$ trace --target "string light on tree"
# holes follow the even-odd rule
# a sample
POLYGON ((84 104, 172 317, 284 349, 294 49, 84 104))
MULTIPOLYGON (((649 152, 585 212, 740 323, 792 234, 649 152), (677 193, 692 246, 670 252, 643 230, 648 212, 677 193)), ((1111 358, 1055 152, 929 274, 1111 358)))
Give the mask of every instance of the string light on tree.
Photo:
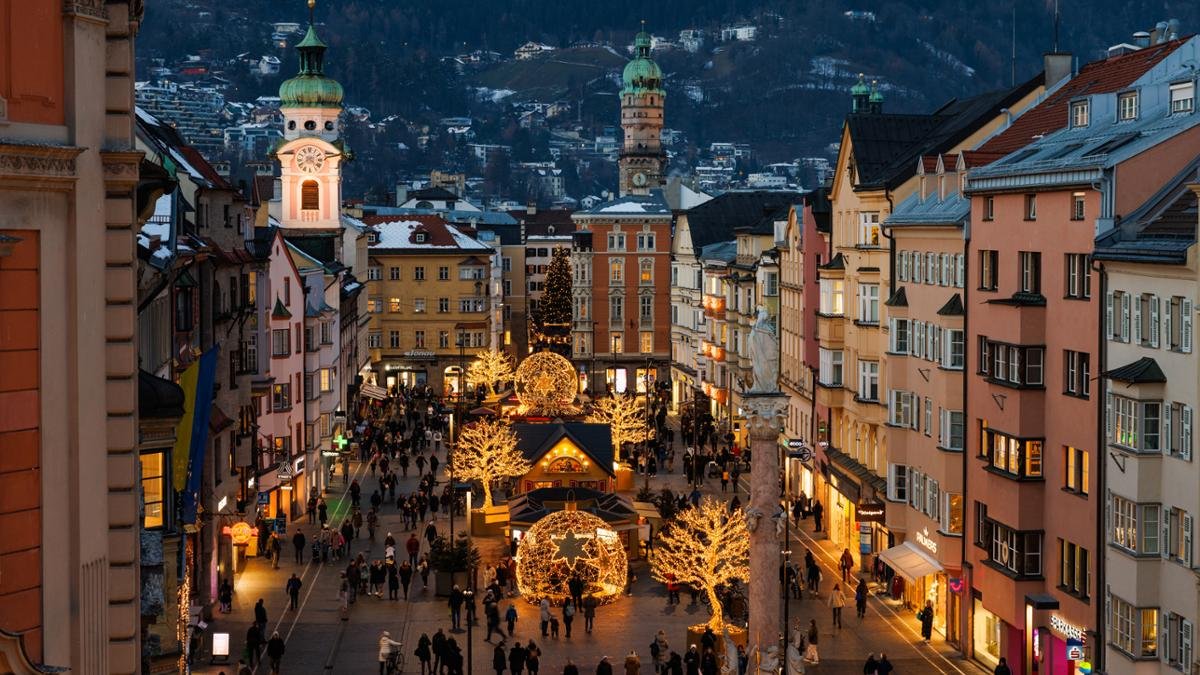
POLYGON ((493 350, 482 350, 476 356, 476 360, 472 362, 467 371, 467 379, 470 386, 475 387, 483 385, 487 388, 489 395, 495 395, 497 382, 502 386, 513 380, 514 372, 512 357, 505 352, 493 350))
POLYGON ((610 425, 615 458, 620 461, 623 445, 627 443, 641 443, 653 437, 653 430, 649 429, 645 417, 645 407, 632 395, 625 394, 595 399, 591 405, 591 412, 587 418, 588 422, 610 425))
POLYGON ((745 581, 749 574, 749 533, 742 509, 730 512, 720 500, 706 497, 695 507, 681 511, 656 540, 651 563, 651 573, 656 580, 666 583, 673 580, 677 583, 699 587, 708 597, 712 615, 707 625, 719 634, 724 626, 723 612, 716 588, 736 580, 745 581))
POLYGON ((481 508, 486 510, 492 507, 491 485, 496 481, 505 478, 523 475, 533 467, 517 447, 517 437, 506 421, 497 419, 483 419, 464 426, 450 458, 454 476, 462 479, 479 481, 483 486, 484 498, 481 508))
POLYGON ((602 519, 588 512, 570 509, 549 514, 534 524, 522 538, 517 554, 517 583, 522 596, 535 604, 545 597, 557 605, 570 596, 568 584, 573 576, 578 576, 584 583, 584 595, 593 595, 600 603, 610 601, 622 592, 627 578, 628 564, 624 546, 619 536, 602 519))

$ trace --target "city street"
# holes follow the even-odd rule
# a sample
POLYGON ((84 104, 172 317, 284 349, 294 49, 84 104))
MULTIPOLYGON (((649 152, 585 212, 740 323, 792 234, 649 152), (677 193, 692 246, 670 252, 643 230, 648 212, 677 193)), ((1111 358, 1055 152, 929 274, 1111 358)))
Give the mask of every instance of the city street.
MULTIPOLYGON (((199 673, 234 673, 257 598, 263 597, 268 614, 268 637, 277 630, 287 643, 282 673, 355 673, 378 672, 378 638, 384 629, 403 643, 404 673, 420 672, 413 651, 421 634, 432 635, 440 628, 459 643, 466 657, 467 632, 450 633, 447 600, 435 596, 432 574, 426 591, 415 576, 410 601, 396 601, 360 596, 344 622, 338 612, 339 573, 344 563, 315 566, 307 557, 304 565, 294 564, 290 532, 279 570, 260 558, 251 559, 236 584, 232 614, 216 616, 208 631, 230 633, 232 663, 209 665, 207 643, 193 670, 199 673), (304 580, 297 612, 288 610, 285 583, 294 571, 304 580)), ((835 553, 827 541, 814 538, 809 520, 792 529, 792 560, 802 560, 805 547, 813 550, 823 568, 822 597, 790 600, 789 610, 792 626, 806 626, 815 617, 820 631, 820 664, 809 666, 808 672, 837 673, 859 672, 867 653, 885 651, 899 673, 977 674, 984 671, 940 642, 922 644, 914 616, 872 596, 865 620, 854 619, 851 593, 843 630, 831 628, 826 595, 837 577, 835 553)), ((643 672, 651 672, 649 645, 658 629, 666 631, 671 650, 684 654, 686 627, 708 620, 704 604, 691 604, 686 592, 681 605, 667 606, 664 586, 651 580, 644 560, 633 565, 636 576, 632 596, 598 608, 594 633, 584 633, 580 619, 571 637, 541 638, 536 607, 514 597, 500 604, 503 613, 511 602, 520 615, 514 637, 506 639, 506 646, 533 639, 542 650, 541 670, 558 674, 569 657, 587 674, 605 654, 618 670, 631 649, 642 659, 643 672)), ((403 529, 398 511, 385 505, 374 546, 364 536, 353 543, 352 555, 364 550, 372 557, 383 557, 383 538, 392 531, 401 550, 410 532, 403 529)), ((481 607, 479 623, 472 629, 472 673, 490 673, 495 640, 485 643, 481 607)), ((331 524, 339 523, 349 504, 340 473, 329 499, 331 524)), ((476 538, 485 565, 492 565, 504 554, 497 538, 476 538)), ((651 478, 651 486, 679 491, 685 484, 680 472, 651 478)), ((365 463, 351 462, 351 478, 357 478, 367 495, 375 487, 365 463)), ((702 492, 732 499, 732 492, 721 495, 718 482, 709 479, 702 492)), ((402 480, 396 492, 408 493, 416 487, 415 476, 402 480)), ((436 522, 439 532, 448 532, 449 520, 440 512, 436 522)), ((744 501, 749 480, 743 476, 740 495, 744 501)), ((299 523, 308 535, 316 527, 299 523)), ((460 515, 455 528, 466 526, 460 515)), ((254 672, 267 673, 265 663, 254 672)))

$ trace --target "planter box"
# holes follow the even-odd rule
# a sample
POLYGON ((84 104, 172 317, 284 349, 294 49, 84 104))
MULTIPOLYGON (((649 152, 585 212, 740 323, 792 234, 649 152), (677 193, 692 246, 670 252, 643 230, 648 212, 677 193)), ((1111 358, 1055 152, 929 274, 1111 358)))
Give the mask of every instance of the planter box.
POLYGON ((471 536, 500 536, 505 534, 509 520, 508 504, 495 505, 488 509, 475 509, 471 511, 471 536))

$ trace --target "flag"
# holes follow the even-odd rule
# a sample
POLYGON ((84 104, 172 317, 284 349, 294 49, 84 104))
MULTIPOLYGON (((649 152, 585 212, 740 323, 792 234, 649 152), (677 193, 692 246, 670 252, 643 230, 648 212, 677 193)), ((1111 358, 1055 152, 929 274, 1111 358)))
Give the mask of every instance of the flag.
POLYGON ((196 512, 196 499, 200 488, 205 450, 207 443, 219 346, 214 346, 204 353, 184 371, 180 378, 179 384, 184 392, 184 414, 177 428, 176 440, 172 460, 172 485, 183 495, 183 524, 194 524, 196 512))

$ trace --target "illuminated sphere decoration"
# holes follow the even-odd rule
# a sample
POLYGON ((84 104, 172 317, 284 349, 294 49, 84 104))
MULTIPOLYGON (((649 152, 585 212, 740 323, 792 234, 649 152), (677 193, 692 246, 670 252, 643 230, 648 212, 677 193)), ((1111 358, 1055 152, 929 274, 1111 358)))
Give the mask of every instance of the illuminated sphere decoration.
POLYGON ((515 390, 520 401, 526 409, 552 413, 571 409, 578 390, 578 376, 571 362, 563 356, 547 351, 532 354, 522 361, 517 369, 515 377, 515 390))
POLYGON ((577 574, 585 585, 584 596, 591 594, 601 603, 613 600, 623 591, 627 577, 628 564, 623 544, 618 534, 597 516, 584 511, 568 510, 551 513, 534 524, 522 539, 517 552, 517 584, 522 595, 528 602, 537 603, 546 597, 555 605, 570 597, 568 582, 577 574))

